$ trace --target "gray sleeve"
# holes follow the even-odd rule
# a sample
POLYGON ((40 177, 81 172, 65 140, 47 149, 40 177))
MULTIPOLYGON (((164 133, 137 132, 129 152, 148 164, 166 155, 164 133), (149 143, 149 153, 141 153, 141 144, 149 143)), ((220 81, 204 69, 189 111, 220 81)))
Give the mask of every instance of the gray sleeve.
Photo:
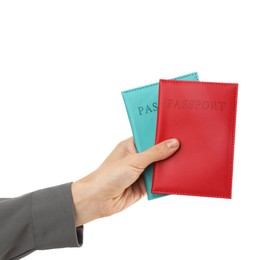
POLYGON ((78 247, 82 245, 83 241, 83 226, 75 229, 75 221, 74 210, 71 191, 71 183, 61 185, 36 191, 16 198, 6 199, 0 199, 0 260, 4 260, 19 259, 31 253, 36 250, 70 247, 78 247))

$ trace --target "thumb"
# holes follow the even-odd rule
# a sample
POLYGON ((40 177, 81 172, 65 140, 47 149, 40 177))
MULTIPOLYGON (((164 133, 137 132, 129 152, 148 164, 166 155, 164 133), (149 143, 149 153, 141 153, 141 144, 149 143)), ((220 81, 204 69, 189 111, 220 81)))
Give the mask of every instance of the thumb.
POLYGON ((180 144, 178 140, 179 139, 173 138, 174 139, 169 139, 158 144, 141 153, 137 154, 137 159, 141 166, 142 164, 144 167, 145 168, 153 162, 163 160, 169 157, 175 153, 179 148, 180 144))

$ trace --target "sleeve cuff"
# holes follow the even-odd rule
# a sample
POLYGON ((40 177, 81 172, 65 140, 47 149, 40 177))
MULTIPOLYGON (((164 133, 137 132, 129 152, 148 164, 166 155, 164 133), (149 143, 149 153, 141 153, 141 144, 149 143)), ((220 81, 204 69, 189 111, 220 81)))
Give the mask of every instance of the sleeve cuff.
POLYGON ((75 218, 74 209, 71 191, 71 183, 67 183, 62 185, 36 191, 32 193, 32 216, 36 246, 38 250, 69 247, 80 247, 83 243, 83 226, 76 228, 75 225, 75 218))

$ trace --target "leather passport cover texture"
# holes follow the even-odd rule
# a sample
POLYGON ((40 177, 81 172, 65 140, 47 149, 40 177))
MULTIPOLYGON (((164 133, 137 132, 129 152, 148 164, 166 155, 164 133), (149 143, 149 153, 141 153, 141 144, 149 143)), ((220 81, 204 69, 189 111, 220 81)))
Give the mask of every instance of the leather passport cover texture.
MULTIPOLYGON (((156 126, 157 114, 158 104, 157 106, 158 98, 158 92, 159 84, 155 83, 149 85, 124 91, 122 91, 122 95, 125 105, 130 123, 133 135, 136 148, 138 152, 144 151, 154 145, 155 141, 156 126)), ((153 165, 148 166, 143 173, 147 194, 148 201, 166 195, 154 194, 151 191, 153 172, 153 165)), ((178 80, 198 80, 198 73, 192 73, 187 75, 176 78, 178 80)))
POLYGON ((155 163, 152 187, 152 192, 159 193, 225 198, 231 198, 232 192, 232 177, 235 135, 236 115, 238 84, 180 81, 160 80, 159 92, 157 129, 156 132, 156 144, 168 138, 177 137, 180 141, 180 148, 177 153, 168 159, 155 163))

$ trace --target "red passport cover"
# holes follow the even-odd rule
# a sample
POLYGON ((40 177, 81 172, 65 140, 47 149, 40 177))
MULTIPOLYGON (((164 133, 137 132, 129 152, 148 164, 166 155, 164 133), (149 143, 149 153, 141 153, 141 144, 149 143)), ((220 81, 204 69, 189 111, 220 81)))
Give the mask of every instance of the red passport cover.
POLYGON ((176 154, 165 160, 155 163, 152 190, 153 193, 174 194, 226 198, 231 198, 232 192, 232 180, 234 149, 236 117, 237 98, 238 84, 186 81, 164 80, 160 80, 159 87, 158 113, 156 135, 156 143, 175 137, 179 139, 181 145, 176 154))

